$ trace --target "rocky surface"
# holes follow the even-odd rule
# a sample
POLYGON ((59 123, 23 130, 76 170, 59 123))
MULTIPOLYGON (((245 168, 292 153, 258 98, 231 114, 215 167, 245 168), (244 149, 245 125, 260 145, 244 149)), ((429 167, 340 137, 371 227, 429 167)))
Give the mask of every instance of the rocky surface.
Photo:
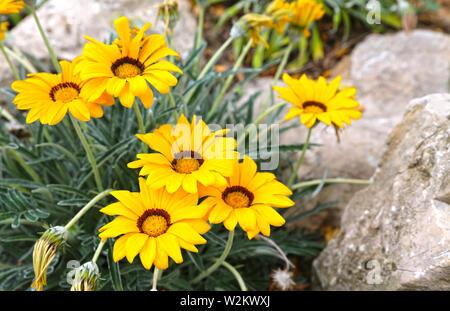
POLYGON ((407 108, 402 122, 394 128, 387 141, 385 151, 375 174, 373 184, 355 194, 347 206, 343 215, 341 232, 325 249, 315 261, 313 265, 316 276, 316 289, 333 290, 450 290, 450 94, 435 94, 412 101, 407 108))
MULTIPOLYGON (((156 20, 157 9, 155 5, 162 2, 158 0, 63 0, 50 0, 39 9, 37 13, 51 44, 59 58, 70 60, 81 54, 84 45, 86 41, 83 36, 87 35, 103 42, 109 38, 114 28, 113 21, 120 16, 127 16, 136 26, 150 21, 153 25, 147 33, 164 33, 162 20, 156 20)), ((47 50, 39 34, 38 29, 33 18, 29 16, 11 31, 8 38, 7 44, 29 53, 46 63, 50 62, 47 50)), ((174 30, 174 47, 182 56, 186 56, 193 45, 197 24, 196 19, 191 12, 190 3, 186 0, 179 0, 179 6, 180 18, 174 30)), ((6 62, 1 54, 0 59, 0 87, 9 86, 13 79, 6 62)))

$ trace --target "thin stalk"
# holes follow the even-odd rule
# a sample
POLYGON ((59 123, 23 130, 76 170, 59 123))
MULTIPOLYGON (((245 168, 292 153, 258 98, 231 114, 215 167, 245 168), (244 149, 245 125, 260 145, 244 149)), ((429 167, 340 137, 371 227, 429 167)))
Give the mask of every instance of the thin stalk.
POLYGON ((288 103, 286 102, 282 102, 284 103, 281 103, 271 107, 263 112, 264 113, 261 113, 253 123, 255 125, 259 125, 260 122, 271 113, 284 106, 288 103))
MULTIPOLYGON (((176 106, 176 104, 173 96, 170 90, 168 94, 170 104, 172 108, 175 108, 176 106)), ((176 123, 179 117, 178 114, 176 110, 173 111, 174 120, 176 123)))
POLYGON ((241 291, 248 291, 248 289, 242 277, 236 269, 230 264, 225 261, 221 263, 223 264, 222 265, 230 271, 236 279, 240 287, 241 291))
MULTIPOLYGON (((211 109, 207 116, 207 120, 209 120, 214 114, 217 108, 232 82, 234 77, 234 74, 230 75, 229 75, 225 83, 221 89, 213 104, 211 109)), ((252 45, 253 40, 251 39, 250 39, 242 51, 231 71, 235 71, 239 69, 250 49, 252 45)))
POLYGON ((83 207, 65 226, 65 229, 68 230, 84 215, 87 211, 99 201, 108 195, 112 191, 114 191, 111 189, 107 189, 96 196, 83 207))
POLYGON ((297 175, 299 169, 302 163, 305 156, 306 151, 308 148, 309 143, 310 141, 312 130, 312 128, 310 128, 309 127, 307 136, 306 141, 303 146, 303 148, 301 154, 293 171, 287 185, 288 188, 292 188, 291 187, 294 182, 297 175))
POLYGON ((316 185, 320 185, 322 182, 326 184, 338 184, 342 183, 351 184, 355 184, 368 185, 373 183, 372 179, 367 180, 359 179, 336 178, 330 178, 324 180, 320 179, 308 181, 306 182, 298 183, 292 186, 291 187, 292 190, 303 188, 316 185))
MULTIPOLYGON (((44 223, 40 222, 37 222, 24 219, 21 219, 20 222, 21 225, 29 225, 41 227, 44 226, 44 223)), ((9 218, 9 219, 2 220, 0 221, 0 225, 11 224, 12 224, 14 220, 13 218, 9 218)))
POLYGON ((234 234, 234 230, 233 230, 229 232, 228 239, 224 250, 220 257, 216 260, 217 261, 206 270, 193 279, 192 282, 194 284, 198 282, 208 276, 213 272, 221 265, 222 265, 229 253, 231 249, 233 242, 234 234))
MULTIPOLYGON (((279 66, 278 67, 273 79, 272 82, 271 86, 274 86, 281 76, 287 64, 288 59, 291 52, 294 46, 295 45, 291 42, 290 42, 284 53, 282 60, 279 66)), ((262 106, 262 110, 266 110, 268 106, 270 101, 273 96, 273 90, 271 87, 270 92, 270 96, 267 96, 265 101, 262 106)))
POLYGON ((100 241, 100 243, 97 248, 92 259, 92 262, 95 263, 96 263, 97 260, 102 250, 105 243, 104 241, 100 241))
POLYGON ((218 59, 223 53, 226 48, 231 44, 234 39, 235 38, 229 37, 216 52, 211 58, 202 70, 198 77, 198 79, 199 79, 203 78, 210 69, 216 62, 218 59))
MULTIPOLYGON (((138 123, 139 129, 139 133, 141 134, 145 134, 145 127, 138 103, 136 101, 133 105, 138 123)), ((147 150, 147 146, 146 144, 142 144, 142 151, 144 154, 147 150)))
POLYGON ((51 46, 43 28, 36 13, 36 11, 34 7, 33 6, 29 6, 31 12, 34 18, 42 38, 46 46, 52 61, 57 72, 61 74, 62 70, 59 63, 55 53, 51 46))
POLYGON ((152 288, 151 291, 157 291, 157 285, 159 269, 155 267, 154 269, 153 278, 152 288))
POLYGON ((286 270, 290 268, 288 267, 294 267, 294 264, 290 261, 285 253, 276 243, 276 242, 271 239, 260 234, 258 234, 257 237, 265 241, 274 247, 279 253, 285 262, 286 266, 286 270))
MULTIPOLYGON (((206 74, 217 61, 219 57, 223 54, 224 50, 233 42, 234 38, 230 37, 229 37, 215 53, 210 59, 203 69, 202 70, 197 78, 197 80, 199 80, 205 76, 206 74)), ((188 94, 186 98, 186 102, 189 103, 197 88, 198 87, 194 87, 188 94)))
POLYGON ((27 164, 23 158, 13 149, 9 149, 9 151, 14 158, 31 177, 35 182, 42 184, 42 181, 39 176, 33 168, 27 164))
POLYGON ((29 73, 36 73, 38 72, 36 68, 32 65, 30 61, 24 57, 20 51, 16 48, 14 48, 14 51, 5 46, 6 47, 4 47, 7 54, 8 54, 20 63, 24 68, 28 70, 29 73))
POLYGON ((0 41, 0 49, 2 52, 16 80, 20 80, 20 77, 14 65, 8 55, 5 49, 5 48, 4 44, 0 41))
MULTIPOLYGON (((204 17, 205 9, 204 7, 200 5, 199 8, 200 8, 198 22, 197 34, 195 43, 194 48, 194 50, 195 52, 198 48, 199 49, 203 36, 204 17)), ((193 68, 193 72, 197 72, 198 65, 199 61, 199 58, 197 58, 194 63, 193 68)))
POLYGON ((145 126, 143 120, 142 115, 140 111, 139 106, 137 102, 136 101, 133 105, 138 123, 139 129, 139 133, 141 134, 145 134, 145 126))
POLYGON ((89 161, 92 167, 97 187, 100 192, 103 191, 103 188, 100 175, 99 172, 95 158, 83 133, 79 125, 77 120, 71 115, 70 114, 70 118, 77 134, 86 152, 89 161))
POLYGON ((0 106, 0 116, 2 116, 9 121, 10 121, 14 118, 13 117, 5 108, 0 106))
MULTIPOLYGON (((258 126, 261 121, 271 113, 276 110, 286 105, 287 103, 288 102, 285 102, 281 103, 271 107, 260 114, 257 118, 251 125, 253 125, 258 126)), ((251 127, 249 126, 248 126, 245 131, 244 133, 239 139, 237 143, 238 146, 244 141, 248 134, 248 129, 251 127)))

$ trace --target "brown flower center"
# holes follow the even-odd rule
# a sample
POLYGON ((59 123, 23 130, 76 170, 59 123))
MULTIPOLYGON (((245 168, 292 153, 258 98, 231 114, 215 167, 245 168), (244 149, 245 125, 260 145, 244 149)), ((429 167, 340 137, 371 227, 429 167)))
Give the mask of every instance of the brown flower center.
POLYGON ((185 151, 175 154, 174 159, 172 162, 172 168, 179 173, 185 174, 189 174, 193 172, 194 171, 198 170, 203 163, 204 161, 199 153, 197 153, 193 151, 185 151))
POLYGON ((222 198, 225 202, 225 203, 234 208, 244 208, 249 207, 252 203, 254 199, 254 194, 245 188, 240 186, 234 186, 226 188, 222 194, 222 198))
POLYGON ((319 102, 312 101, 308 101, 304 103, 303 103, 302 107, 305 113, 319 114, 327 111, 327 106, 319 102))
POLYGON ((72 101, 78 97, 81 89, 80 88, 76 83, 70 82, 64 82, 66 83, 61 83, 53 87, 50 91, 50 97, 54 102, 58 101, 62 101, 63 103, 67 103, 72 101))
POLYGON ((165 210, 159 209, 150 209, 145 211, 143 215, 141 215, 137 221, 137 226, 142 233, 145 233, 152 237, 156 237, 165 233, 170 225, 170 216, 165 210))
POLYGON ((117 60, 112 64, 111 69, 115 76, 116 76, 122 79, 131 78, 139 75, 143 72, 145 68, 143 64, 138 60, 128 57, 124 57, 117 60))

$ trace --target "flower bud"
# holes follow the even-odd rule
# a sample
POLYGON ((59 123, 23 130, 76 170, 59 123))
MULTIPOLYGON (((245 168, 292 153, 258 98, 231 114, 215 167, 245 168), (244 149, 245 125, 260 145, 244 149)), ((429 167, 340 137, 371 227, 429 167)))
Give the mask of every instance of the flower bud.
POLYGON ((47 281, 46 276, 48 268, 55 257, 59 249, 67 239, 68 233, 65 227, 59 226, 58 226, 47 229, 41 237, 35 244, 33 254, 33 266, 35 275, 35 279, 31 286, 37 290, 35 291, 42 291, 43 287, 47 285, 47 281))
POLYGON ((97 281, 100 276, 98 266, 93 261, 89 261, 78 268, 76 271, 74 280, 72 284, 71 291, 94 291, 97 281))
POLYGON ((173 29, 179 19, 178 2, 175 0, 165 0, 164 3, 160 4, 158 7, 158 12, 157 16, 164 22, 165 32, 166 35, 168 31, 168 29, 173 29))

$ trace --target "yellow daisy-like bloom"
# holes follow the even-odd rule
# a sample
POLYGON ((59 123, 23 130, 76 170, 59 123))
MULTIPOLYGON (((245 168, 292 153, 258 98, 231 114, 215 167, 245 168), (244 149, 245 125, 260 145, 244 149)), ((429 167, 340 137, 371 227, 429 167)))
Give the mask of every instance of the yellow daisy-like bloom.
POLYGON ((285 121, 299 116, 301 122, 310 128, 319 120, 328 125, 334 125, 344 129, 344 122, 351 126, 351 119, 358 120, 362 115, 359 103, 355 100, 356 90, 353 86, 338 91, 342 78, 340 75, 328 84, 325 78, 321 77, 316 81, 309 79, 306 75, 302 75, 300 79, 295 79, 284 73, 283 80, 289 87, 282 87, 274 86, 273 89, 280 93, 279 97, 294 105, 285 116, 285 121))
POLYGON ((291 13, 290 7, 290 3, 286 2, 283 0, 276 0, 272 1, 266 9, 265 14, 271 16, 273 20, 273 28, 281 35, 284 31, 288 22, 289 22, 291 13))
POLYGON ((1 22, 0 25, 0 41, 3 41, 5 39, 9 24, 8 22, 1 22))
POLYGON ((154 97, 153 92, 148 83, 161 93, 165 94, 169 92, 171 86, 175 86, 178 81, 170 72, 183 73, 176 65, 162 59, 170 55, 179 57, 178 53, 168 47, 164 35, 155 34, 144 37, 144 32, 152 25, 147 23, 136 32, 138 28, 130 29, 129 18, 121 17, 114 22, 119 39, 110 45, 105 44, 86 36, 84 37, 90 42, 85 45, 81 59, 77 68, 84 80, 88 80, 85 85, 91 92, 90 101, 95 100, 105 91, 109 94, 120 99, 121 104, 126 107, 131 108, 137 96, 146 108, 152 107, 154 97))
POLYGON ((209 222, 215 224, 223 222, 224 226, 230 231, 234 230, 238 222, 243 230, 247 232, 248 238, 251 239, 260 232, 266 236, 270 236, 270 225, 277 226, 282 226, 285 222, 284 218, 272 207, 286 208, 294 205, 294 202, 287 197, 292 194, 291 190, 277 180, 274 174, 266 172, 257 172, 257 164, 250 158, 246 155, 242 163, 236 160, 234 163, 233 175, 228 178, 225 185, 205 187, 200 187, 199 193, 201 197, 207 196, 203 203, 210 207, 209 216, 209 222))
POLYGON ((206 186, 226 183, 224 176, 231 176, 233 169, 233 160, 239 156, 235 150, 237 143, 233 137, 223 137, 229 130, 223 130, 212 132, 202 120, 198 121, 195 114, 190 124, 182 114, 174 128, 171 124, 164 124, 152 133, 135 135, 157 153, 140 154, 136 155, 139 160, 127 164, 129 168, 142 168, 139 175, 144 176, 148 175, 147 182, 154 189, 165 187, 169 193, 173 193, 181 187, 189 193, 198 193, 198 183, 206 186))
POLYGON ((9 0, 0 0, 0 14, 7 14, 18 13, 24 8, 25 4, 23 1, 9 0))
POLYGON ((195 245, 207 243, 201 235, 211 228, 203 218, 207 209, 198 204, 198 194, 187 194, 181 189, 173 194, 169 194, 164 189, 154 190, 147 185, 144 179, 140 177, 140 192, 114 191, 110 194, 120 201, 107 206, 99 211, 109 215, 119 215, 114 220, 99 229, 101 239, 112 238, 122 235, 114 244, 113 257, 115 263, 125 257, 131 264, 138 253, 144 267, 149 270, 153 264, 159 269, 168 269, 168 255, 177 263, 182 263, 183 259, 180 248, 193 252, 199 252, 195 245))
POLYGON ((294 26, 297 27, 303 31, 305 31, 311 23, 322 18, 325 12, 324 8, 322 3, 319 3, 314 0, 297 0, 297 2, 290 3, 291 14, 289 19, 289 23, 294 26))
POLYGON ((28 79, 14 82, 11 86, 18 94, 13 101, 19 110, 29 110, 26 119, 26 123, 31 123, 39 119, 42 124, 54 125, 60 122, 64 117, 68 111, 76 118, 82 121, 89 121, 91 117, 98 118, 103 116, 103 111, 102 106, 110 106, 114 104, 114 99, 110 96, 104 93, 93 102, 87 100, 89 93, 85 86, 85 82, 81 79, 79 75, 74 73, 75 62, 61 61, 60 63, 62 70, 61 74, 40 73, 34 74, 30 74, 28 79))

